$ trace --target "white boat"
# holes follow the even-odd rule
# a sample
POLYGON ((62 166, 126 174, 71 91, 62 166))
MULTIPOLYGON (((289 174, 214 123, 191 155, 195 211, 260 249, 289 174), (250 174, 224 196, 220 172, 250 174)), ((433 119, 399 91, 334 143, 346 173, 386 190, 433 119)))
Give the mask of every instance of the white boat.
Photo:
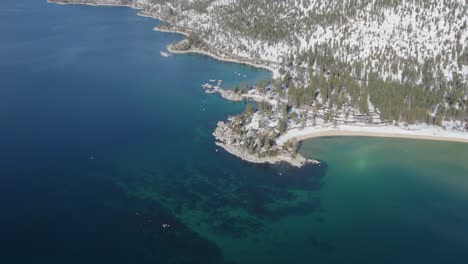
POLYGON ((166 52, 160 51, 161 56, 166 57, 172 56, 170 54, 166 52))

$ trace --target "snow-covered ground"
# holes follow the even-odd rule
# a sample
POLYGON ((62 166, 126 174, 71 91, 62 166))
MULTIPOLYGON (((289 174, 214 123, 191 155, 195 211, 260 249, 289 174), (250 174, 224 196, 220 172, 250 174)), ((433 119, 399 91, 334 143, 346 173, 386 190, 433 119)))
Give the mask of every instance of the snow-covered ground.
MULTIPOLYGON (((461 82, 466 84, 468 80, 467 50, 468 46, 468 9, 465 0, 444 1, 428 0, 389 1, 339 0, 286 0, 278 1, 257 0, 253 1, 239 0, 62 0, 67 3, 73 2, 106 5, 129 5, 142 9, 142 14, 166 21, 170 26, 159 30, 180 32, 187 36, 193 32, 204 41, 203 50, 194 48, 180 52, 198 52, 218 59, 249 64, 271 70, 276 79, 291 74, 291 80, 303 79, 298 72, 308 66, 318 68, 317 61, 313 65, 297 59, 306 52, 326 46, 325 59, 332 57, 339 61, 352 66, 350 72, 357 72, 355 63, 361 63, 365 65, 360 74, 356 74, 358 81, 367 72, 374 71, 382 79, 402 80, 409 62, 417 76, 413 76, 418 84, 424 74, 420 69, 431 68, 433 77, 440 76, 433 71, 441 72, 447 80, 461 73, 461 82), (261 36, 253 37, 224 23, 231 16, 253 26, 257 17, 251 13, 252 9, 271 20, 272 25, 279 21, 289 23, 289 35, 283 39, 265 40, 261 36), (336 12, 342 19, 326 23, 307 21, 336 12), (197 11, 196 5, 208 3, 206 11, 197 11), (351 5, 360 5, 352 12, 346 9, 351 5), (280 65, 288 69, 280 75, 280 65), (435 68, 423 66, 431 63, 435 68), (263 1, 269 5, 257 5, 263 1)), ((295 144, 284 144, 290 141, 322 136, 337 136, 342 135, 416 138, 468 142, 466 119, 442 121, 442 127, 423 124, 409 125, 403 124, 393 125, 379 117, 379 111, 367 97, 370 113, 362 114, 355 105, 344 104, 341 110, 323 100, 321 92, 312 104, 295 107, 288 95, 288 85, 281 87, 281 92, 259 87, 242 94, 220 89, 221 82, 214 86, 215 80, 210 80, 211 84, 204 85, 206 89, 227 93, 228 97, 237 100, 249 99, 259 102, 266 102, 269 106, 241 118, 229 118, 228 125, 220 122, 215 132, 217 139, 221 140, 224 148, 236 155, 260 162, 296 159, 295 144), (278 137, 285 128, 290 128, 278 137)), ((458 102, 464 105, 468 97, 468 91, 463 91, 458 102)), ((455 105, 452 110, 458 110, 460 105, 455 105)))
MULTIPOLYGON (((175 24, 180 27, 193 28, 205 33, 204 37, 210 45, 223 48, 239 56, 257 58, 278 63, 282 60, 283 56, 325 45, 329 47, 334 57, 348 63, 363 62, 367 63, 383 77, 389 77, 395 80, 402 80, 402 60, 415 61, 421 64, 430 60, 437 62, 436 70, 440 70, 449 81, 455 71, 468 79, 468 68, 457 63, 459 54, 465 53, 468 45, 468 11, 465 0, 445 1, 430 0, 423 3, 419 1, 404 1, 393 7, 379 7, 377 16, 375 11, 376 1, 353 1, 289 0, 269 3, 269 5, 285 6, 283 13, 277 15, 272 21, 293 20, 298 22, 288 39, 277 41, 268 41, 250 37, 242 32, 237 32, 226 27, 223 22, 230 14, 226 12, 226 5, 236 6, 246 3, 239 0, 219 0, 213 2, 208 8, 206 13, 199 13, 192 10, 180 11, 183 17, 175 24), (353 3, 363 6, 354 14, 347 17, 347 21, 331 24, 318 23, 311 26, 305 26, 309 17, 323 15, 332 12, 346 13, 345 8, 353 3), (392 70, 392 65, 396 66, 398 70, 392 70)), ((244 6, 244 10, 249 10, 250 6, 244 6)))

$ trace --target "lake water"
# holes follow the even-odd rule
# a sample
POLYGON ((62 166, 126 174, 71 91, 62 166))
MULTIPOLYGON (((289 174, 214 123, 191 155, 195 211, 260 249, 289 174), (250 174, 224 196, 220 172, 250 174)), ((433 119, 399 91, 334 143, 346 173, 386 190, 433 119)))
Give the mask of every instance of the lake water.
POLYGON ((233 103, 203 92, 201 85, 211 79, 221 79, 228 86, 246 82, 252 83, 270 78, 270 72, 241 65, 220 62, 198 55, 162 57, 160 53, 168 43, 181 39, 179 35, 151 31, 159 22, 136 15, 136 10, 118 7, 65 6, 49 4, 44 0, 2 0, 0 7, 0 263, 339 263, 463 263, 468 257, 468 144, 392 139, 350 138, 327 138, 305 141, 300 151, 305 155, 322 160, 322 164, 296 169, 283 164, 273 166, 248 164, 217 148, 212 134, 217 122, 243 110, 246 103, 233 103))

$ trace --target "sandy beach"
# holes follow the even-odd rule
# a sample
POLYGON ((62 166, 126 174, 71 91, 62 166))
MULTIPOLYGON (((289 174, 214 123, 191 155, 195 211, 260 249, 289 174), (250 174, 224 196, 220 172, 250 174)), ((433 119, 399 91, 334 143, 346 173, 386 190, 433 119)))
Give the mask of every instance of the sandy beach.
MULTIPOLYGON (((332 136, 353 136, 376 137, 401 138, 430 140, 449 141, 468 143, 468 133, 466 132, 451 130, 446 130, 441 127, 420 124, 407 127, 387 125, 383 126, 359 125, 342 125, 335 127, 331 125, 325 125, 301 128, 294 128, 287 131, 282 135, 276 139, 276 143, 280 146, 292 139, 299 140, 303 140, 312 138, 332 136)), ((181 51, 171 49, 171 45, 168 45, 167 48, 169 52, 176 54, 184 54, 193 53, 208 56, 220 61, 243 64, 258 68, 265 69, 273 73, 273 78, 280 76, 278 70, 266 65, 250 62, 248 58, 243 58, 239 59, 233 58, 229 54, 222 56, 205 50, 197 49, 192 49, 181 51)), ((62 4, 78 4, 94 6, 124 6, 137 9, 139 7, 132 5, 106 4, 80 3, 79 1, 73 2, 65 2, 48 0, 49 3, 62 4)), ((189 33, 185 31, 174 29, 166 29, 155 26, 154 31, 170 33, 175 33, 183 35, 187 37, 189 33)), ((153 18, 163 21, 165 20, 154 14, 142 11, 137 15, 153 18)))
POLYGON ((360 126, 342 125, 337 127, 329 126, 324 126, 306 127, 302 129, 298 128, 291 129, 279 137, 278 137, 276 141, 278 145, 282 145, 288 141, 294 139, 299 141, 312 138, 336 136, 351 136, 374 137, 401 138, 444 141, 448 141, 468 143, 468 133, 459 131, 445 130, 441 127, 425 125, 414 126, 407 128, 392 126, 360 126))

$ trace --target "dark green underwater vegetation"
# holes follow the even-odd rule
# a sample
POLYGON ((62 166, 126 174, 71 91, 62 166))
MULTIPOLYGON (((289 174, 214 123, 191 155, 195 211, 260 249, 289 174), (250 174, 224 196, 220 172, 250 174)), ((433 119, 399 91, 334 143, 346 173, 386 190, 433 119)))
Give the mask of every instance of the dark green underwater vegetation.
POLYGON ((116 263, 345 263, 457 263, 468 258, 467 224, 468 184, 468 146, 455 143, 363 138, 324 138, 304 142, 299 148, 300 154, 323 161, 320 165, 310 165, 299 169, 283 164, 272 166, 246 163, 217 147, 211 134, 218 121, 239 113, 246 107, 245 103, 226 102, 217 96, 205 94, 199 86, 209 79, 222 79, 226 87, 269 79, 270 73, 241 65, 222 63, 197 55, 161 57, 159 52, 181 36, 152 32, 155 20, 136 16, 136 11, 125 8, 50 5, 45 1, 5 0, 0 3, 0 235, 0 263, 116 263))

